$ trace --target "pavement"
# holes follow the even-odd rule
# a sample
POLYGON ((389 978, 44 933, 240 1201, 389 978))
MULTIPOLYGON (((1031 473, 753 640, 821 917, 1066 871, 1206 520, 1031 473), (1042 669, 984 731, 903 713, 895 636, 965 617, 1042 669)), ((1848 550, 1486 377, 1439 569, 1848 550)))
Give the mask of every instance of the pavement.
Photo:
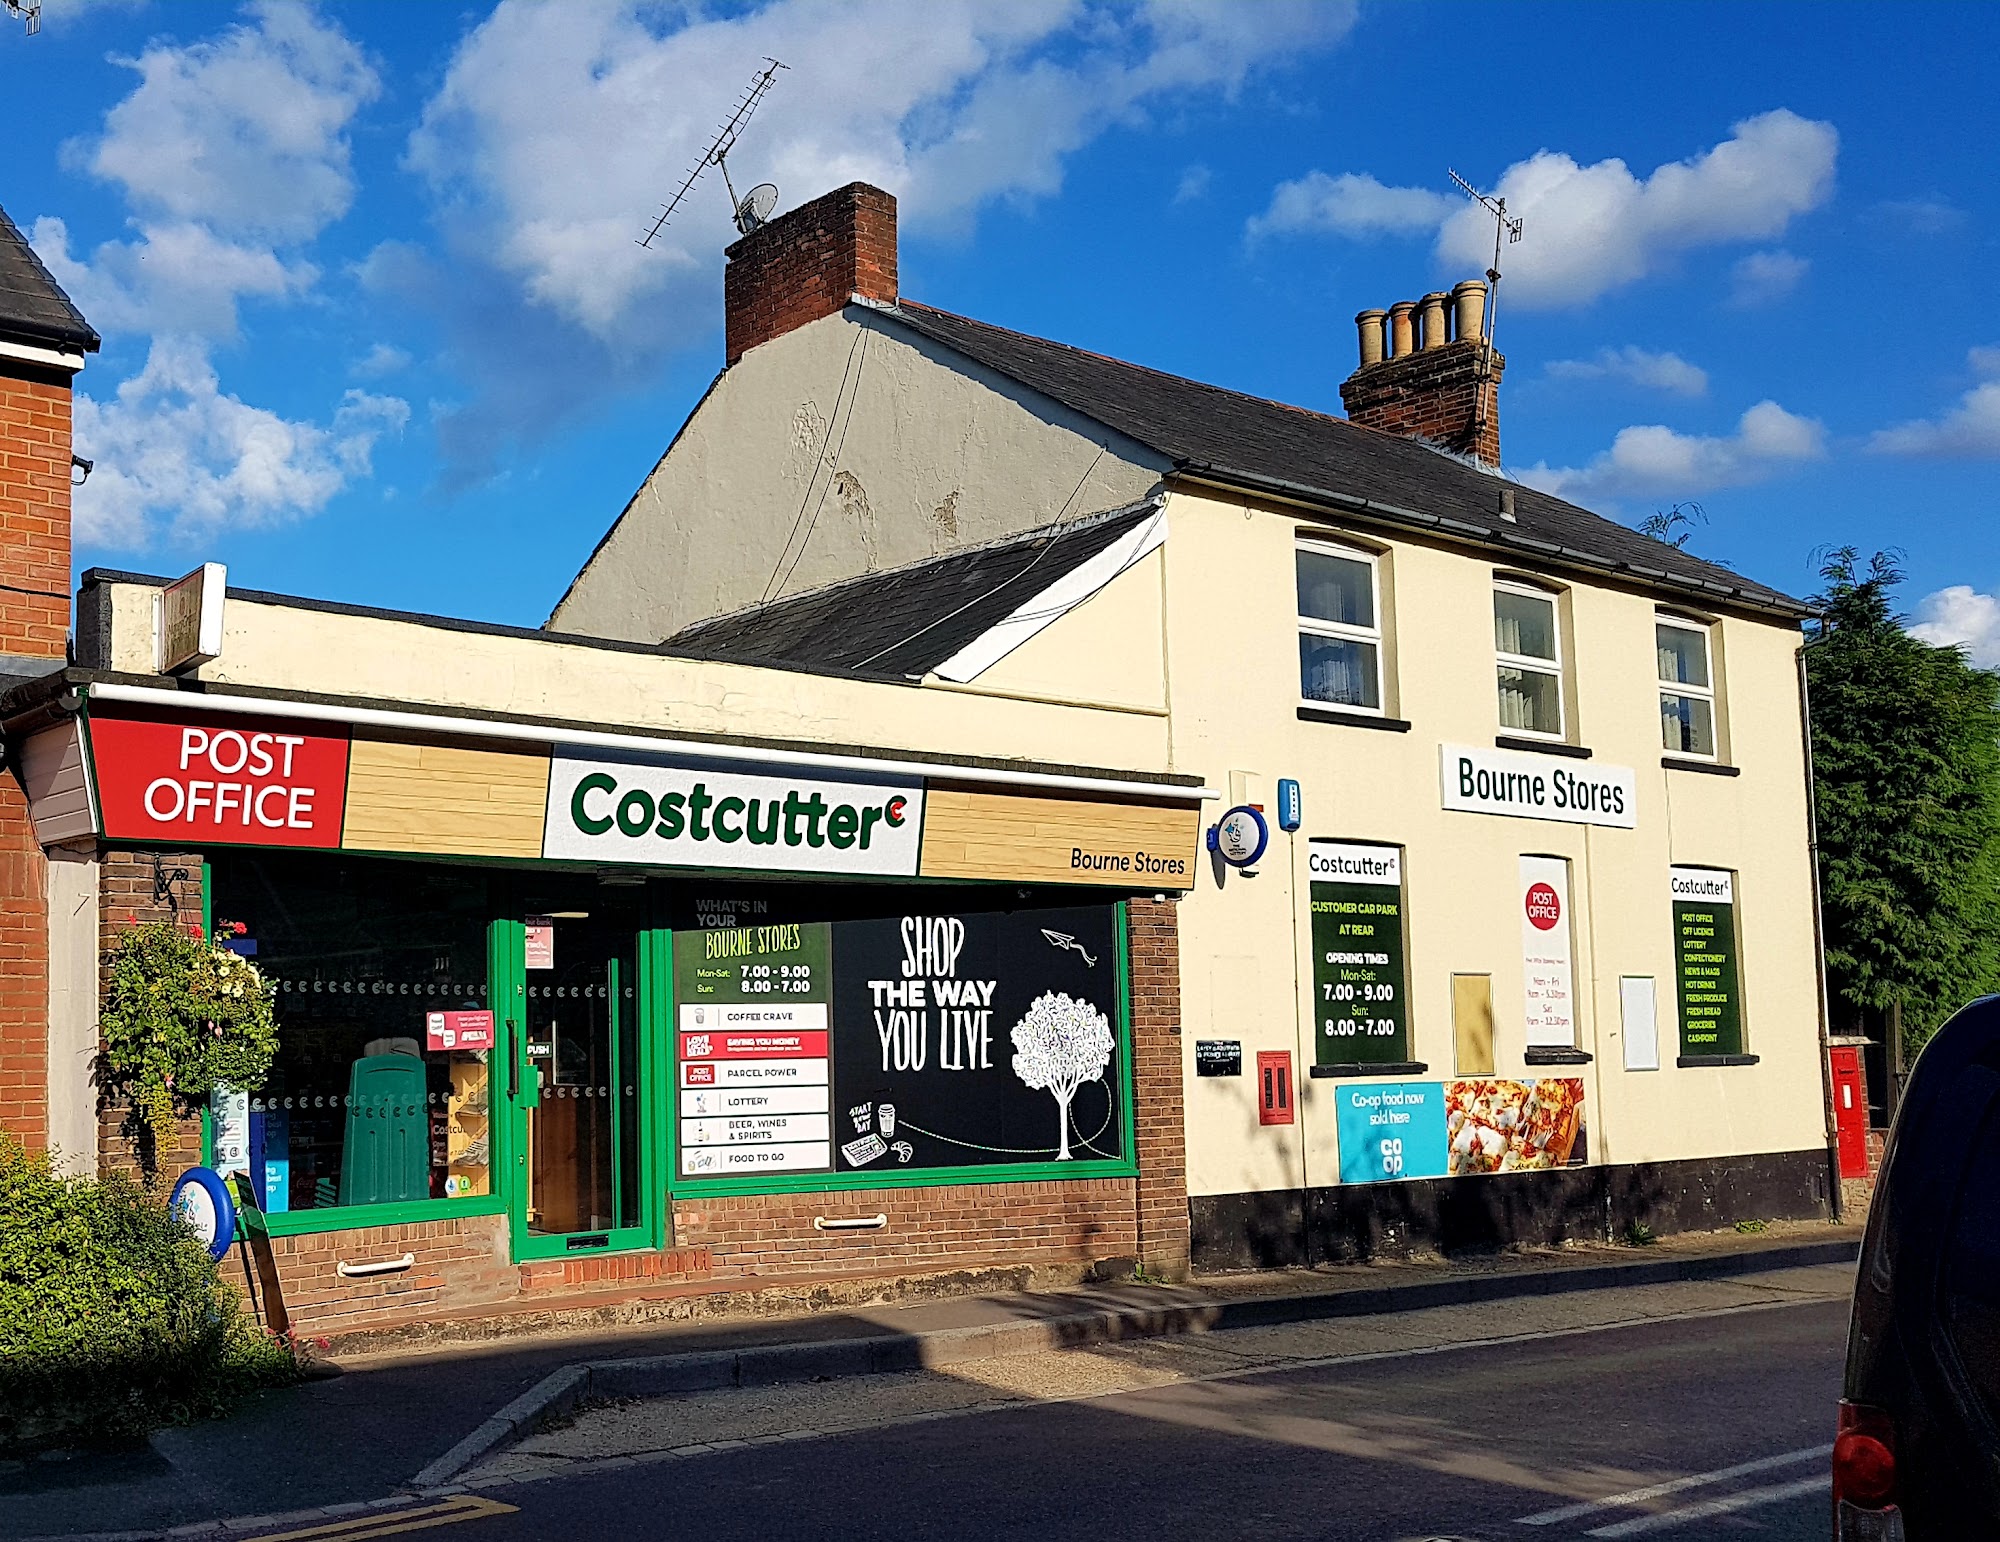
MULTIPOLYGON (((1079 1347, 1098 1358, 1144 1339, 1243 1343, 1242 1333, 1307 1324, 1356 1353, 1377 1320, 1422 1321, 1422 1313, 1480 1308, 1518 1320, 1557 1301, 1630 1300, 1658 1287, 1756 1289, 1792 1270, 1852 1261, 1859 1231, 1818 1225, 1753 1236, 1674 1237, 1653 1248, 1578 1248, 1470 1259, 1211 1278, 1183 1287, 1136 1284, 1046 1293, 989 1296, 732 1323, 660 1324, 344 1357, 340 1376, 257 1397, 229 1420, 158 1433, 145 1448, 121 1453, 75 1453, 0 1469, 0 1538, 118 1534, 151 1537, 181 1528, 214 1529, 219 1517, 292 1517, 301 1523, 411 1503, 411 1493, 449 1488, 489 1469, 542 1429, 610 1397, 722 1394, 749 1386, 812 1388, 830 1378, 878 1387, 880 1376, 936 1376, 940 1367, 982 1364, 980 1377, 948 1375, 950 1381, 1031 1393, 1009 1377, 1043 1375, 1032 1363, 1054 1353, 1064 1375, 1114 1375, 1084 1366, 1079 1347)), ((1116 1380, 1084 1384, 1091 1396, 1137 1393, 1116 1380)), ((800 1406, 784 1412, 790 1430, 819 1428, 800 1406)), ((960 1407, 986 1409, 995 1401, 983 1395, 960 1407)), ((644 1453, 620 1449, 609 1458, 636 1460, 644 1453)))

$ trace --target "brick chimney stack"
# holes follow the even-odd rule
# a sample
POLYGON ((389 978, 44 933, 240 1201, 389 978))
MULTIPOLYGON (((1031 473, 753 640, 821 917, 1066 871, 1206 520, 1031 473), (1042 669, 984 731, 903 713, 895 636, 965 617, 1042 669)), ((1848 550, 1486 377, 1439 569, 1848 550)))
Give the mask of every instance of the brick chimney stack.
POLYGON ((725 249, 726 362, 733 366, 747 351, 816 319, 840 312, 852 294, 890 303, 898 297, 897 203, 892 194, 857 181, 777 217, 725 249))
POLYGON ((1496 467, 1501 459, 1496 395, 1506 360, 1489 348, 1485 334, 1486 282, 1468 279, 1448 294, 1437 292, 1381 310, 1365 310, 1355 317, 1359 333, 1359 366, 1339 389, 1350 420, 1360 425, 1430 442, 1496 467))

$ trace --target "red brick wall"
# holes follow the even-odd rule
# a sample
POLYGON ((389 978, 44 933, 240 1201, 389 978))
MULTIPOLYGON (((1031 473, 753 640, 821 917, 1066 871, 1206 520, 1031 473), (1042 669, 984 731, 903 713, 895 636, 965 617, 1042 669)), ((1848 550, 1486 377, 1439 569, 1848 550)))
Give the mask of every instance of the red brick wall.
POLYGON ((735 364, 748 350, 807 323, 842 310, 852 293, 890 302, 898 296, 897 204, 888 192, 855 182, 784 214, 728 248, 725 281, 726 363, 735 364))
MULTIPOLYGON (((109 850, 101 853, 99 909, 101 954, 100 989, 108 988, 111 955, 120 935, 135 923, 166 920, 199 930, 203 918, 202 865, 200 855, 109 850), (165 876, 168 893, 155 896, 158 877, 165 876)), ((199 1117, 181 1121, 178 1141, 170 1151, 150 1153, 150 1138, 131 1106, 122 1099, 99 1098, 99 1170, 118 1171, 144 1178, 149 1154, 154 1175, 168 1181, 203 1158, 199 1117)))
MULTIPOLYGON (((0 370, 0 654, 46 659, 53 668, 64 662, 69 621, 71 396, 66 377, 34 378, 33 373, 11 365, 0 370)), ((12 770, 0 774, 0 1126, 37 1150, 47 1143, 48 948, 45 863, 28 818, 25 795, 12 770)))
MULTIPOLYGON (((441 1311, 504 1304, 519 1293, 522 1272, 509 1261, 508 1222, 506 1216, 477 1216, 271 1239, 286 1306, 297 1331, 308 1337, 374 1324, 423 1321, 441 1311), (342 1261, 352 1266, 398 1259, 407 1252, 415 1256, 407 1271, 351 1278, 339 1274, 342 1261)), ((233 1281, 242 1283, 241 1263, 232 1262, 227 1268, 233 1281)))
POLYGON ((1491 380, 1484 379, 1484 344, 1470 339, 1410 353, 1362 368, 1341 385, 1341 394, 1350 422, 1406 437, 1421 438, 1496 466, 1501 462, 1496 392, 1505 366, 1504 356, 1493 353, 1491 380), (1478 421, 1482 395, 1489 407, 1482 426, 1478 421))
POLYGON ((1168 1280, 1184 1279, 1189 1266, 1190 1220, 1187 1200, 1177 902, 1134 899, 1128 906, 1131 965, 1131 1003, 1136 1143, 1139 1168, 1137 1203, 1140 1261, 1149 1273, 1168 1280))

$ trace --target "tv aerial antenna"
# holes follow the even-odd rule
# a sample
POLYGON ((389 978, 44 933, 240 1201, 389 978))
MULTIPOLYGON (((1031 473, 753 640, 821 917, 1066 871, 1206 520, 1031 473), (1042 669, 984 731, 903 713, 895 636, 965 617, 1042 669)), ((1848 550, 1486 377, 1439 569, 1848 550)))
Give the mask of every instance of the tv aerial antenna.
POLYGON ((9 16, 22 20, 25 26, 25 34, 31 36, 40 32, 42 0, 0 0, 9 16))
MULTIPOLYGON (((736 101, 729 117, 721 124, 645 236, 636 243, 649 248, 685 200, 700 177, 711 165, 721 169, 730 200, 733 220, 739 232, 746 236, 766 222, 777 204, 778 190, 772 183, 759 183, 739 200, 728 173, 725 160, 762 99, 773 87, 777 73, 789 67, 766 55, 766 65, 736 101)), ((4 0, 11 5, 17 0, 4 0)))
POLYGON ((1470 199, 1484 208, 1495 220, 1495 243, 1492 263, 1486 273, 1489 289, 1480 370, 1485 386, 1479 391, 1476 410, 1475 435, 1483 435, 1492 415, 1494 337, 1501 277, 1500 264, 1502 245, 1519 243, 1523 234, 1523 219, 1508 216, 1506 199, 1485 194, 1448 166, 1447 171, 1453 183, 1470 199))

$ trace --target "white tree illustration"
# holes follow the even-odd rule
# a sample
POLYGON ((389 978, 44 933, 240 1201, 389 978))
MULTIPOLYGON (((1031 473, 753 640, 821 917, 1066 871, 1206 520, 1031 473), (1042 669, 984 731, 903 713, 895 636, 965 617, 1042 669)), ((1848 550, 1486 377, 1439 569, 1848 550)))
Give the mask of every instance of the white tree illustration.
POLYGON ((1049 992, 1038 997, 1011 1033, 1016 1052, 1011 1063, 1015 1074, 1031 1089, 1050 1091, 1058 1103, 1060 1124, 1059 1161, 1072 1158, 1069 1147, 1070 1103, 1082 1083, 1101 1077, 1113 1053, 1114 1041, 1107 1017, 1089 1002, 1077 1000, 1065 993, 1049 992))

